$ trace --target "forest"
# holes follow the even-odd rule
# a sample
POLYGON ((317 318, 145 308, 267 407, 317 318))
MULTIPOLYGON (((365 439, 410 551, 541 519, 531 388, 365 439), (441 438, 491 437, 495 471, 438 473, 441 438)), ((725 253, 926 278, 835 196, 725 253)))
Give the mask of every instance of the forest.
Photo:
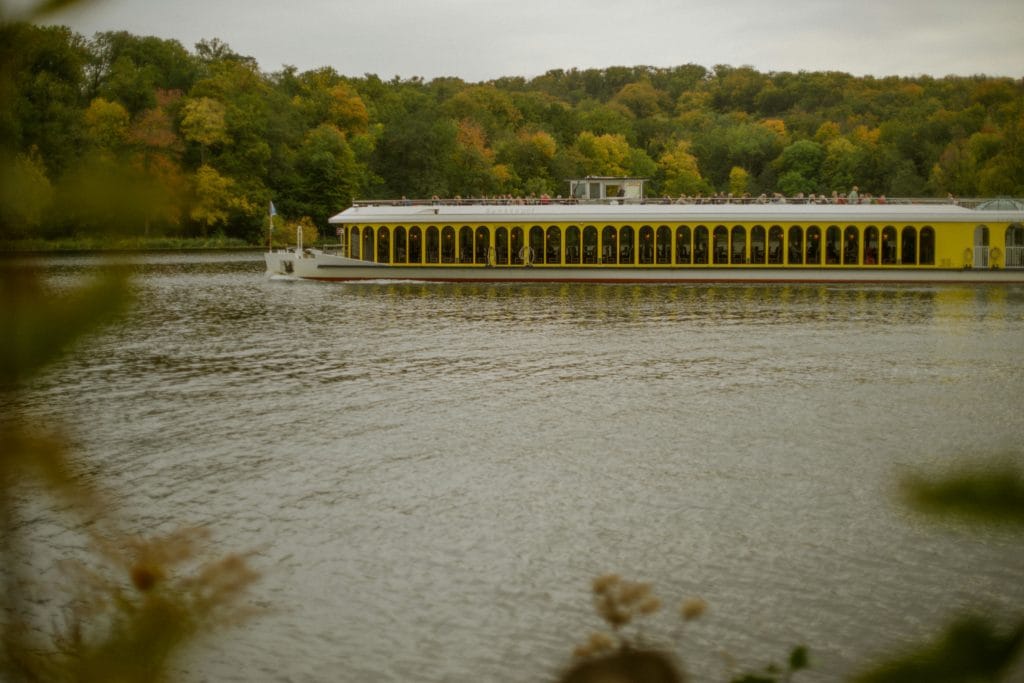
POLYGON ((357 199, 566 195, 568 178, 590 175, 625 175, 649 178, 647 192, 658 197, 685 194, 844 193, 857 184, 863 192, 892 197, 961 197, 1024 196, 1024 79, 986 76, 857 77, 841 72, 760 72, 748 66, 617 66, 600 69, 555 69, 534 78, 511 76, 475 84, 452 77, 432 79, 344 75, 332 66, 301 72, 291 66, 270 74, 220 40, 201 41, 191 52, 177 41, 110 31, 86 38, 65 27, 10 22, 0 26, 0 240, 108 234, 196 237, 218 234, 255 243, 265 240, 270 202, 281 220, 327 226, 327 219, 357 199))

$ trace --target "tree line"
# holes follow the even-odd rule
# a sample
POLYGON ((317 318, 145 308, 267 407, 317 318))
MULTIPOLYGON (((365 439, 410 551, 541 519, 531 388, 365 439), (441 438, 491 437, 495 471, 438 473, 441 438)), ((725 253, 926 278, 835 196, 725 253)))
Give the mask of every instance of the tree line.
POLYGON ((270 200, 282 217, 310 219, 323 229, 327 218, 359 198, 567 195, 567 178, 589 175, 625 175, 649 178, 648 191, 658 197, 686 194, 845 193, 855 184, 868 193, 896 196, 1024 196, 1024 79, 983 76, 857 77, 841 72, 760 72, 750 67, 684 65, 667 68, 645 66, 552 70, 536 78, 507 77, 476 84, 453 78, 384 80, 376 75, 346 76, 329 67, 301 72, 292 67, 265 74, 254 59, 213 38, 187 50, 177 41, 108 31, 87 39, 65 27, 12 23, 0 26, 0 155, 0 238, 55 237, 101 231, 128 234, 202 236, 217 233, 258 242, 265 233, 270 200))

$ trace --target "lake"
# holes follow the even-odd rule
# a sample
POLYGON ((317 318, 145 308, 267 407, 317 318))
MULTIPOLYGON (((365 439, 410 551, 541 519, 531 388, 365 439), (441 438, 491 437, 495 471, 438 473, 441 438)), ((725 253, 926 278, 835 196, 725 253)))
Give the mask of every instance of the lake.
MULTIPOLYGON (((133 255, 138 302, 127 318, 92 338, 44 375, 23 398, 26 417, 67 425, 87 476, 112 493, 112 510, 140 534, 162 533, 187 524, 207 525, 222 552, 253 550, 252 565, 263 574, 250 597, 265 613, 191 649, 179 668, 183 681, 542 681, 554 679, 574 648, 602 625, 591 604, 590 581, 606 571, 650 582, 667 607, 642 625, 645 642, 674 649, 697 681, 725 681, 730 673, 784 660, 793 645, 808 645, 813 666, 798 681, 836 681, 886 653, 925 638, 961 609, 1017 614, 1024 598, 1022 540, 1004 532, 936 525, 903 507, 896 493, 901 477, 999 457, 1022 461, 1024 288, 1018 286, 327 284, 266 279, 257 252, 133 255), (676 605, 694 595, 708 602, 707 614, 681 628, 676 605)), ((55 256, 39 259, 49 281, 62 289, 105 267, 100 256, 55 256)), ((81 540, 75 531, 40 521, 40 573, 51 558, 73 555, 81 540)))

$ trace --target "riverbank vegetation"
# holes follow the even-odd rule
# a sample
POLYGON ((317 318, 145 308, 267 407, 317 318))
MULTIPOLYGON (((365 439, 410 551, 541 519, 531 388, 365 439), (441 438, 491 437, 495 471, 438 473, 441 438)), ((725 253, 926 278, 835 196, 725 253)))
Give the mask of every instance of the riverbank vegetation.
POLYGON ((11 23, 0 26, 0 136, 5 142, 0 177, 0 240, 10 247, 20 240, 88 240, 92 235, 208 239, 213 234, 254 244, 265 243, 271 200, 278 232, 305 216, 324 233, 328 218, 357 198, 521 196, 567 194, 566 178, 590 175, 647 176, 653 195, 844 193, 857 184, 862 192, 892 196, 1024 196, 1024 80, 984 76, 858 77, 836 72, 760 72, 749 67, 684 65, 673 67, 621 66, 598 69, 556 69, 532 78, 514 75, 479 84, 446 77, 431 80, 345 75, 344 66, 262 73, 256 61, 214 38, 187 49, 177 41, 113 31, 86 38, 60 26, 11 23))

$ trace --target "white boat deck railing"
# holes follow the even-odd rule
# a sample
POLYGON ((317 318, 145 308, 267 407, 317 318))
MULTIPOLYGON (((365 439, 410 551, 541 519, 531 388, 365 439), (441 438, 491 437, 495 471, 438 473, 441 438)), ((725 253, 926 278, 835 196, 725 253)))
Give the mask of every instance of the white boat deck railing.
POLYGON ((595 200, 557 197, 553 198, 545 197, 442 198, 420 199, 354 200, 353 206, 361 207, 376 206, 498 206, 521 205, 668 205, 672 204, 695 205, 752 205, 777 204, 800 205, 859 205, 876 204, 932 206, 941 205, 956 205, 972 209, 992 198, 961 198, 953 199, 909 197, 886 198, 882 197, 862 197, 859 201, 851 203, 844 197, 745 197, 711 196, 707 197, 660 198, 650 197, 641 199, 613 198, 595 200))

